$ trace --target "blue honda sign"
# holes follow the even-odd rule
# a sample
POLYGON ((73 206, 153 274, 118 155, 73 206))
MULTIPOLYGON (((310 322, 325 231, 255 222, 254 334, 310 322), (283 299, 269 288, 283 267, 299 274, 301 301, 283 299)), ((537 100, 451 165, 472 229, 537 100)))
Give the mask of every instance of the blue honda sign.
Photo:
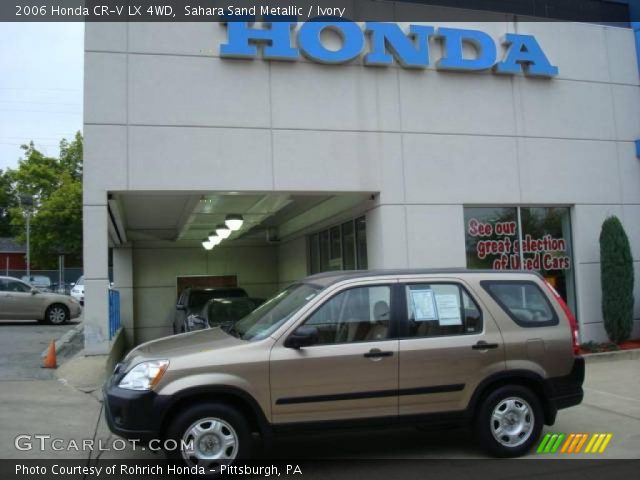
POLYGON ((259 29, 250 22, 231 22, 227 24, 228 41, 220 46, 221 57, 244 58, 254 58, 258 56, 258 47, 262 46, 262 57, 266 59, 295 61, 302 55, 313 61, 328 64, 343 64, 364 55, 364 64, 370 66, 387 66, 396 62, 406 68, 427 68, 431 63, 429 40, 434 38, 442 43, 443 56, 434 63, 437 70, 464 71, 476 71, 491 70, 499 74, 521 74, 540 77, 551 77, 558 74, 558 68, 551 64, 534 36, 508 33, 500 43, 505 56, 499 58, 498 47, 493 38, 484 32, 477 30, 411 25, 406 32, 396 23, 367 22, 363 28, 355 22, 341 21, 309 21, 300 25, 296 22, 265 22, 259 29), (322 40, 322 33, 329 30, 337 33, 342 40, 338 49, 327 47, 322 40), (470 58, 463 54, 464 45, 474 46, 475 54, 470 58), (291 38, 295 35, 297 40, 294 47, 291 38))

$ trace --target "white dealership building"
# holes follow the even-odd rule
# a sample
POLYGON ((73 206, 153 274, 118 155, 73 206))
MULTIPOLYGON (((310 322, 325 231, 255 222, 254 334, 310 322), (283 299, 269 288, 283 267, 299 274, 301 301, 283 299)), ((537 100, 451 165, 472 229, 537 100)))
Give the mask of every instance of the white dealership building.
MULTIPOLYGON (((640 334, 640 168, 635 142, 640 136, 640 80, 633 28, 585 23, 521 21, 512 15, 487 14, 487 22, 448 24, 418 22, 409 39, 424 65, 411 64, 409 45, 393 37, 376 41, 375 25, 355 24, 362 37, 331 27, 320 32, 319 44, 301 34, 302 24, 291 26, 289 50, 269 52, 259 40, 247 41, 256 51, 241 54, 242 39, 230 39, 231 27, 218 23, 87 23, 85 44, 84 187, 85 340, 88 354, 110 351, 108 286, 112 264, 114 289, 120 292, 120 317, 129 346, 170 334, 179 289, 188 284, 239 285, 253 296, 265 297, 312 273, 331 269, 457 267, 480 268, 530 268, 541 272, 562 294, 579 319, 581 341, 605 341, 600 299, 599 231, 605 218, 614 214, 622 220, 630 240, 636 268, 635 337, 640 334), (553 69, 536 76, 534 64, 515 63, 522 71, 499 71, 513 53, 514 37, 533 39, 553 69), (441 62, 457 53, 446 32, 461 39, 464 60, 487 54, 487 37, 495 47, 490 68, 441 62), (201 243, 231 215, 242 216, 242 227, 211 250, 201 243), (349 45, 358 51, 338 57, 349 45)), ((270 26, 257 23, 243 28, 269 30, 270 26)), ((409 23, 401 23, 398 32, 411 33, 409 23)))

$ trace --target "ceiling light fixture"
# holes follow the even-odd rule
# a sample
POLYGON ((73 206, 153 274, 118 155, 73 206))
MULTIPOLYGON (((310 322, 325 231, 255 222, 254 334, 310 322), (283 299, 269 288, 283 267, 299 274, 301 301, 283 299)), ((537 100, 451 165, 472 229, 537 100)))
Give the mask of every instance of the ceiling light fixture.
POLYGON ((219 245, 221 243, 222 239, 214 232, 210 232, 208 238, 209 241, 215 246, 219 245))
POLYGON ((206 249, 204 250, 212 250, 214 247, 215 246, 213 242, 212 242, 208 239, 207 239, 202 242, 202 246, 206 249))
POLYGON ((215 230, 218 237, 222 239, 226 239, 227 238, 231 235, 231 231, 227 226, 223 225, 218 225, 215 230))
POLYGON ((236 214, 230 214, 226 216, 225 222, 226 226, 232 231, 235 231, 239 230, 242 226, 244 221, 242 215, 236 214))

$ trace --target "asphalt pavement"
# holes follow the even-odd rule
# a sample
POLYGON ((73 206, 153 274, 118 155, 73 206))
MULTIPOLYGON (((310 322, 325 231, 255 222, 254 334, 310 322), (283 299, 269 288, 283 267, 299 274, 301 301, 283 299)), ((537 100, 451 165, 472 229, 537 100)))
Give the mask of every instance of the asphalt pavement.
POLYGON ((0 321, 0 381, 16 380, 51 379, 56 378, 53 370, 40 368, 42 361, 41 354, 47 347, 52 340, 56 340, 80 323, 81 319, 75 319, 61 326, 41 324, 36 321, 25 320, 9 321, 0 321))

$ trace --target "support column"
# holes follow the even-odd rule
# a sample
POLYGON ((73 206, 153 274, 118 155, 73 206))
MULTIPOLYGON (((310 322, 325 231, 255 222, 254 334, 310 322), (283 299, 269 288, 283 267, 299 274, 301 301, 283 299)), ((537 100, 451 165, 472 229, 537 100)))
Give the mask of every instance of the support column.
POLYGON ((134 345, 134 340, 133 336, 134 332, 133 295, 133 277, 132 248, 129 246, 125 247, 113 248, 113 265, 114 289, 119 291, 120 295, 120 306, 121 324, 126 335, 127 345, 134 345))
POLYGON ((84 205, 83 210, 83 246, 85 289, 84 323, 85 349, 85 355, 99 355, 106 354, 110 351, 109 338, 109 324, 108 291, 109 284, 108 269, 108 224, 106 200, 105 195, 105 205, 84 205))
POLYGON ((406 229, 406 214, 404 205, 379 205, 366 214, 366 225, 368 269, 406 268, 408 264, 406 229))

